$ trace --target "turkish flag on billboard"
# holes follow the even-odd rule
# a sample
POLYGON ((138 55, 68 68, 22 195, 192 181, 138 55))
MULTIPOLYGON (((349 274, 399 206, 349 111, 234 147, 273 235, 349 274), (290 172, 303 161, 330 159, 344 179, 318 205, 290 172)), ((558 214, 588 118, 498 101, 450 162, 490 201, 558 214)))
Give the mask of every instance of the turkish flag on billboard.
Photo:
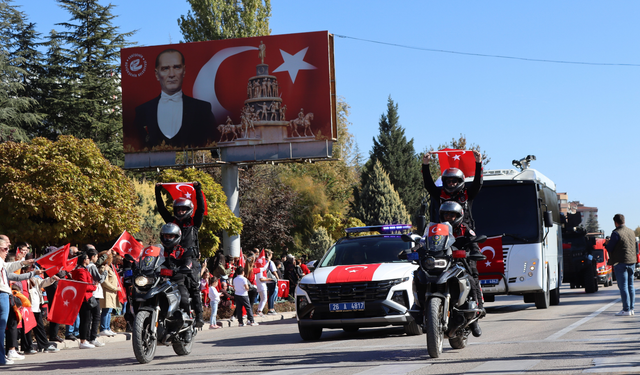
POLYGON ((63 268, 67 266, 67 262, 69 251, 70 244, 68 244, 55 251, 44 255, 36 260, 36 261, 40 266, 42 268, 47 270, 45 271, 49 277, 59 272, 63 268))
POLYGON ((502 243, 502 236, 489 237, 485 242, 479 244, 480 250, 487 258, 486 260, 477 262, 477 267, 479 274, 479 279, 483 280, 490 279, 502 279, 499 275, 503 275, 505 271, 504 266, 502 243))
POLYGON ((117 278, 117 282, 119 289, 117 293, 118 299, 123 305, 127 300, 127 294, 122 282, 122 279, 114 265, 112 263, 112 268, 117 278))
POLYGON ((283 298, 288 298, 289 294, 289 280, 285 280, 279 279, 277 283, 278 287, 278 297, 283 298))
POLYGON ((438 153, 441 173, 450 168, 456 168, 461 170, 465 177, 470 177, 475 175, 475 170, 476 162, 474 154, 472 150, 444 149, 435 152, 438 153))
POLYGON ((331 140, 337 137, 335 114, 335 76, 333 64, 333 36, 326 31, 315 32, 127 48, 121 50, 124 149, 125 153, 236 146, 251 146, 259 144, 297 142, 308 140, 331 140), (169 112, 170 102, 182 103, 180 112, 169 112), (176 69, 171 79, 165 78, 164 70, 176 69), (180 94, 171 98, 161 96, 161 91, 169 95, 180 94), (301 119, 300 124, 292 125, 288 121, 301 119), (182 119, 177 123, 169 119, 169 114, 173 114, 173 119, 182 119), (247 127, 247 120, 251 120, 251 125, 247 127), (156 60, 159 65, 156 72, 156 60))
MULTIPOLYGON (((192 182, 186 183, 161 183, 162 187, 166 189, 174 200, 181 198, 186 198, 192 201, 194 208, 194 213, 193 211, 192 216, 194 215, 197 208, 197 200, 195 194, 195 190, 192 182)), ((208 205, 206 199, 206 197, 203 192, 203 196, 205 204, 204 211, 204 215, 208 215, 208 205)))
POLYGON ((58 281, 55 297, 52 305, 48 314, 48 320, 55 323, 69 325, 73 325, 74 324, 85 295, 86 289, 89 284, 76 281, 62 279, 58 281))
POLYGON ((144 246, 134 238, 126 231, 125 229, 121 235, 115 243, 112 248, 114 250, 123 257, 127 254, 131 254, 132 257, 137 260, 140 256, 140 254, 144 246))
POLYGON ((31 308, 22 306, 18 308, 22 316, 22 320, 18 324, 17 328, 22 328, 24 323, 24 332, 25 334, 32 330, 37 324, 36 320, 31 308))

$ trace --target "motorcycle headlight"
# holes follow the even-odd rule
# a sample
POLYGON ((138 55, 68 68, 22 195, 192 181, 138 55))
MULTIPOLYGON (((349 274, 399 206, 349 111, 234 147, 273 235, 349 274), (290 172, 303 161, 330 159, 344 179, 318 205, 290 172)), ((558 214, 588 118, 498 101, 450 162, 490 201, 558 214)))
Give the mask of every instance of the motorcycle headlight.
POLYGON ((424 261, 423 265, 425 269, 445 268, 447 265, 447 260, 443 259, 436 259, 433 257, 426 257, 424 261))
POLYGON ((136 286, 142 287, 145 286, 152 284, 153 279, 143 276, 139 276, 137 277, 136 277, 134 282, 136 286))

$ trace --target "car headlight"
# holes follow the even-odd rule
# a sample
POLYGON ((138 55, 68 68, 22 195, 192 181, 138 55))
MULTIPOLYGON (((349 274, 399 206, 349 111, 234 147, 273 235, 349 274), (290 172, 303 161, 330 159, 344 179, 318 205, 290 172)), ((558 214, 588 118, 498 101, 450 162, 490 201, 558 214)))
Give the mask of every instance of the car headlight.
POLYGON ((140 276, 136 277, 134 282, 136 286, 142 287, 145 286, 152 284, 153 280, 153 279, 143 276, 140 276))

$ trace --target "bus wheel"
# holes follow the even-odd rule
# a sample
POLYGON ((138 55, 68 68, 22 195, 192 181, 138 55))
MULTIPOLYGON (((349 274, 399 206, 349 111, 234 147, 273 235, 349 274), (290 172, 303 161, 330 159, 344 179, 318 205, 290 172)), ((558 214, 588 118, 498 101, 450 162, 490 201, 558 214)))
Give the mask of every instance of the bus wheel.
POLYGON ((547 277, 547 286, 546 290, 541 293, 536 293, 535 296, 535 305, 537 309, 546 309, 549 307, 550 303, 550 293, 549 288, 550 286, 549 277, 547 277))

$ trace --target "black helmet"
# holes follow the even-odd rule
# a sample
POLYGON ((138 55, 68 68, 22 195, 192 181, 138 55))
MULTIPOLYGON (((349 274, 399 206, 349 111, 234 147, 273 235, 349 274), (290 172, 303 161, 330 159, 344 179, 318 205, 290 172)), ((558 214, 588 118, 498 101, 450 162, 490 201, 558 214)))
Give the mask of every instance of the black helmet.
POLYGON ((464 212, 462 206, 458 203, 454 201, 446 201, 441 204, 439 213, 441 222, 445 222, 443 215, 446 212, 454 213, 455 217, 454 221, 450 223, 453 227, 458 227, 463 220, 464 212))
POLYGON ((192 214, 194 209, 194 205, 193 205, 192 201, 186 198, 177 198, 173 203, 173 212, 175 217, 180 220, 184 220, 186 218, 191 217, 192 214), (187 210, 184 214, 180 215, 178 215, 177 210, 179 207, 183 207, 187 209, 187 210))
POLYGON ((181 237, 181 231, 179 227, 174 223, 168 223, 163 225, 160 232, 160 239, 164 247, 170 249, 176 245, 180 243, 181 237), (176 236, 175 238, 169 239, 165 239, 164 235, 168 234, 176 236))
POLYGON ((446 192, 450 194, 456 193, 462 190, 464 186, 464 181, 465 177, 462 171, 456 168, 447 168, 443 173, 441 178, 443 187, 446 192), (455 180, 455 185, 451 186, 448 186, 447 181, 451 180, 455 180))

